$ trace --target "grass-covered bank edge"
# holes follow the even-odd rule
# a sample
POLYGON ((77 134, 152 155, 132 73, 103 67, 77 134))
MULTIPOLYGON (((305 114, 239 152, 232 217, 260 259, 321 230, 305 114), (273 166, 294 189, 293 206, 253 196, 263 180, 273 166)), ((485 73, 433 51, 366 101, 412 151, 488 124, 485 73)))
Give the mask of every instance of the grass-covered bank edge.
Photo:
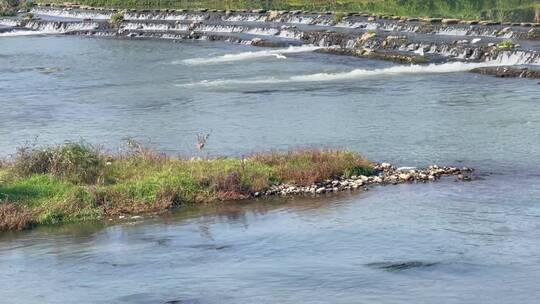
POLYGON ((34 6, 34 1, 32 0, 0 0, 0 17, 5 16, 14 16, 16 15, 18 10, 22 9, 27 10, 34 6))
MULTIPOLYGON (((288 10, 348 12, 352 13, 363 12, 386 15, 392 15, 412 17, 435 17, 480 19, 513 22, 540 22, 540 1, 536 0, 403 0, 342 0, 338 1, 320 0, 203 0, 196 1, 181 0, 79 0, 70 2, 95 7, 102 7, 132 9, 190 9, 251 10, 255 9, 274 10, 288 10)), ((47 3, 66 4, 64 0, 43 0, 39 3, 47 3)))
POLYGON ((229 200, 238 200, 250 198, 256 193, 278 184, 309 185, 329 179, 355 175, 370 175, 374 173, 374 165, 358 154, 350 151, 308 149, 289 152, 278 152, 254 154, 244 158, 189 159, 164 155, 136 145, 126 152, 115 154, 106 153, 85 143, 70 143, 62 145, 42 148, 21 147, 13 158, 2 162, 0 166, 0 230, 19 230, 45 224, 54 224, 92 220, 127 214, 160 213, 185 204, 195 204, 229 200))

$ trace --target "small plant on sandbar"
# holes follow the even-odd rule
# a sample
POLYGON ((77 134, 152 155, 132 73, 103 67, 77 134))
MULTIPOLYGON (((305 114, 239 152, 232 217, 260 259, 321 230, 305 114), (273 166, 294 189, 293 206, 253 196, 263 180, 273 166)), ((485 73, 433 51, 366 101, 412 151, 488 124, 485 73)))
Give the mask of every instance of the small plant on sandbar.
POLYGON ((111 16, 110 23, 112 25, 115 27, 119 27, 121 23, 125 20, 124 12, 122 11, 120 11, 111 16))
POLYGON ((505 40, 497 44, 497 48, 500 49, 508 50, 516 48, 516 45, 510 40, 505 40))
POLYGON ((342 12, 338 12, 334 14, 333 23, 336 24, 337 24, 343 21, 346 15, 346 14, 342 12))

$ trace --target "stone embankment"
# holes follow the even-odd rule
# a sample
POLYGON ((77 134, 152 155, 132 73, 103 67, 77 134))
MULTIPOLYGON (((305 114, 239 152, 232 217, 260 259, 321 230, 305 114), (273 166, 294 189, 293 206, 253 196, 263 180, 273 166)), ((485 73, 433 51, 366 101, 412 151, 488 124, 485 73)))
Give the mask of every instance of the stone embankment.
POLYGON ((443 177, 453 176, 460 181, 471 181, 473 178, 473 169, 469 168, 445 167, 440 167, 436 165, 432 165, 426 169, 406 168, 398 168, 388 163, 377 164, 375 168, 377 173, 372 176, 353 176, 349 178, 343 177, 339 179, 328 180, 315 184, 307 186, 281 185, 275 185, 263 192, 254 193, 254 197, 262 197, 280 195, 284 196, 289 195, 316 195, 328 193, 335 193, 345 191, 363 190, 368 191, 370 186, 379 185, 394 185, 406 183, 424 183, 437 181, 443 177))

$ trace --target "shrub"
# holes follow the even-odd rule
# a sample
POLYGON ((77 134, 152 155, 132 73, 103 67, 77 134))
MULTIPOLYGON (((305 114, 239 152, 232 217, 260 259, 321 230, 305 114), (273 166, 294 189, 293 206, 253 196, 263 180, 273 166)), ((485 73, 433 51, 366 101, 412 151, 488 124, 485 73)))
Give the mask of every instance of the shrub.
POLYGON ((61 179, 76 183, 85 183, 92 184, 102 180, 105 164, 104 157, 95 149, 88 144, 80 143, 69 143, 57 147, 42 149, 26 146, 18 149, 16 159, 13 168, 15 173, 20 176, 30 176, 34 174, 51 174, 61 179))
POLYGON ((123 22, 125 17, 124 16, 124 12, 118 12, 111 16, 110 23, 114 26, 118 26, 123 22))
POLYGON ((342 12, 338 12, 334 14, 333 21, 334 24, 337 24, 343 21, 346 15, 346 14, 342 12))
POLYGON ((31 9, 34 5, 34 1, 30 0, 27 0, 23 2, 21 6, 27 9, 31 9))
POLYGON ((7 9, 4 9, 0 8, 0 16, 14 16, 16 15, 15 11, 7 9))

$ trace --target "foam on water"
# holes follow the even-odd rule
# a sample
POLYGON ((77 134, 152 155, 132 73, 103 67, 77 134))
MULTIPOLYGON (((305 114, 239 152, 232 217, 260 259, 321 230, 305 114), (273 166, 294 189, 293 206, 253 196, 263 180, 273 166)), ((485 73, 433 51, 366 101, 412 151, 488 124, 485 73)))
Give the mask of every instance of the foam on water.
POLYGON ((0 33, 0 37, 11 37, 26 36, 39 35, 56 34, 56 32, 44 31, 21 30, 15 30, 13 31, 12 31, 0 33))
POLYGON ((176 61, 172 64, 180 64, 180 63, 192 65, 201 65, 216 64, 230 62, 249 60, 270 57, 282 58, 282 54, 288 54, 314 51, 321 48, 316 46, 292 46, 287 48, 259 51, 246 52, 235 54, 228 54, 216 57, 208 58, 198 58, 188 59, 181 61, 176 61))
POLYGON ((95 19, 106 20, 110 19, 113 14, 110 12, 104 12, 82 11, 76 10, 54 9, 34 8, 30 11, 36 15, 56 17, 62 18, 79 19, 95 19))
POLYGON ((369 69, 357 69, 346 72, 330 73, 320 73, 305 75, 298 75, 282 78, 245 79, 221 80, 204 81, 195 83, 179 85, 177 86, 202 86, 215 87, 233 85, 273 84, 294 83, 324 82, 343 81, 367 78, 401 75, 424 74, 440 74, 462 72, 466 72, 476 68, 505 65, 540 64, 539 57, 533 57, 529 54, 524 52, 504 52, 500 56, 489 61, 477 63, 457 62, 452 62, 441 64, 417 65, 402 65, 385 68, 368 70, 369 69))
POLYGON ((0 25, 5 26, 11 27, 18 26, 20 22, 18 20, 12 19, 0 19, 0 25))
POLYGON ((38 31, 45 33, 66 33, 76 31, 80 31, 93 30, 98 28, 100 24, 93 22, 46 22, 35 21, 29 22, 23 27, 33 30, 38 31))

